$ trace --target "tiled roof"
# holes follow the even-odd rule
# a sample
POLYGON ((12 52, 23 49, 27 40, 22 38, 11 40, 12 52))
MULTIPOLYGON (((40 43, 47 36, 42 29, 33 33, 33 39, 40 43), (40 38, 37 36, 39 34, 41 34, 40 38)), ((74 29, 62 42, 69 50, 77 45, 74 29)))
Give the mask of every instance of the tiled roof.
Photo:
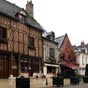
MULTIPOLYGON (((5 0, 0 0, 0 14, 7 16, 16 20, 17 20, 16 16, 15 16, 22 8, 19 7, 14 4, 11 3, 5 0)), ((38 29, 42 31, 44 31, 43 27, 32 17, 31 18, 29 14, 28 13, 28 17, 26 21, 27 24, 38 29)))
POLYGON ((69 68, 76 69, 78 69, 79 68, 77 62, 76 61, 72 62, 67 62, 64 60, 62 60, 58 63, 69 68))

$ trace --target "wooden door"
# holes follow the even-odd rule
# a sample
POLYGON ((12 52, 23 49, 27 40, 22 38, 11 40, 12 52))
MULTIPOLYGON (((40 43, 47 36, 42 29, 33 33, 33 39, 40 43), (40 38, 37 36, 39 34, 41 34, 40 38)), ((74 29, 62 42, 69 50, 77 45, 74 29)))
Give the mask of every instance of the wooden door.
POLYGON ((33 59, 32 62, 32 73, 35 73, 33 72, 38 73, 39 73, 39 60, 33 59))
POLYGON ((0 54, 0 78, 8 78, 9 74, 8 63, 8 57, 9 56, 0 54))
POLYGON ((19 76, 18 75, 18 56, 14 56, 11 62, 13 63, 11 63, 12 65, 12 69, 11 67, 12 71, 12 75, 15 77, 19 76))
POLYGON ((29 76, 32 76, 32 71, 31 60, 29 60, 28 63, 28 68, 29 76))

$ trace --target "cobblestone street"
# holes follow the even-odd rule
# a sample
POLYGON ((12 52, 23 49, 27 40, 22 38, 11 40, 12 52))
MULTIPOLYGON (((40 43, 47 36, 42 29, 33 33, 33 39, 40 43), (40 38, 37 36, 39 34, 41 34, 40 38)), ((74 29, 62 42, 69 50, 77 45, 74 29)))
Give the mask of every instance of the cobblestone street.
POLYGON ((84 83, 79 83, 81 84, 73 85, 68 85, 56 87, 39 87, 42 88, 88 88, 88 84, 84 83))
POLYGON ((58 87, 61 88, 88 88, 88 84, 82 83, 78 85, 68 85, 64 87, 58 87))

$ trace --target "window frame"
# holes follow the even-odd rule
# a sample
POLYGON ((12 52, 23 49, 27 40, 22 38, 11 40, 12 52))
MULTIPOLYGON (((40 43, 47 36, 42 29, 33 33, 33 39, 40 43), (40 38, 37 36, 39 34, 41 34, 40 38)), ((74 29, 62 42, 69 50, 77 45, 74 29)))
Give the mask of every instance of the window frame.
POLYGON ((0 42, 3 43, 7 43, 7 29, 1 26, 0 27, 0 42))
POLYGON ((24 15, 20 14, 19 15, 19 20, 21 23, 25 23, 26 21, 26 17, 24 15))
POLYGON ((85 59, 82 55, 82 65, 84 65, 85 64, 84 59, 85 59))
POLYGON ((28 59, 24 57, 22 58, 21 59, 21 72, 28 72, 29 68, 28 70, 28 59))
POLYGON ((55 49, 54 48, 50 48, 50 55, 49 56, 53 58, 55 57, 55 49))
POLYGON ((33 49, 35 49, 35 41, 34 37, 28 36, 28 48, 33 49))

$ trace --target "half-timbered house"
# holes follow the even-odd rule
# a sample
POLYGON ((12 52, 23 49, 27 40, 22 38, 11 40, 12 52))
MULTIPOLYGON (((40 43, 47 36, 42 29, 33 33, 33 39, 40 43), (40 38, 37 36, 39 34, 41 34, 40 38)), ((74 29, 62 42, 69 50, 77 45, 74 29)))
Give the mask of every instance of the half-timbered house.
POLYGON ((5 0, 0 0, 0 78, 7 78, 11 75, 16 77, 20 75, 32 76, 34 72, 37 73, 41 70, 41 66, 40 64, 42 56, 42 42, 41 40, 43 29, 39 23, 33 18, 33 6, 32 1, 28 2, 27 1, 26 10, 17 6, 16 5, 9 2, 5 0))
POLYGON ((55 42, 55 35, 53 31, 49 32, 45 32, 43 35, 43 72, 46 77, 49 77, 56 76, 59 71, 59 67, 58 60, 59 62, 59 57, 58 57, 60 53, 58 49, 58 44, 59 43, 55 42))

